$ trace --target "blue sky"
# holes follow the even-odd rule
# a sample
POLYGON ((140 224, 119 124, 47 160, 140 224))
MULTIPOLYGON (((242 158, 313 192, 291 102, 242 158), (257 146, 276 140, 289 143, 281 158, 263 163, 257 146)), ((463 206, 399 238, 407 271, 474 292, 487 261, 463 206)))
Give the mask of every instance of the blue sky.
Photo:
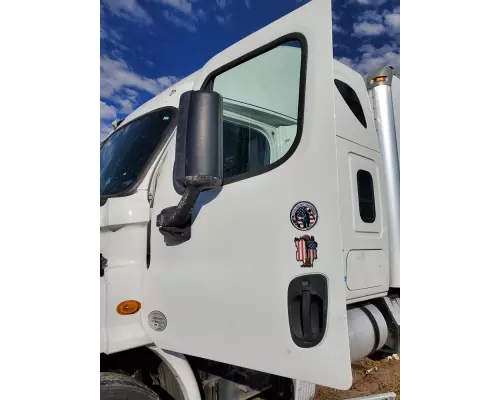
MULTIPOLYGON (((101 140, 110 130, 110 123, 118 117, 123 117, 143 103, 172 84, 200 68, 214 55, 227 47, 304 4, 308 0, 100 0, 100 62, 101 66, 100 79, 101 140)), ((400 41, 399 36, 399 0, 333 0, 333 56, 364 75, 383 65, 393 65, 399 70, 400 41)))

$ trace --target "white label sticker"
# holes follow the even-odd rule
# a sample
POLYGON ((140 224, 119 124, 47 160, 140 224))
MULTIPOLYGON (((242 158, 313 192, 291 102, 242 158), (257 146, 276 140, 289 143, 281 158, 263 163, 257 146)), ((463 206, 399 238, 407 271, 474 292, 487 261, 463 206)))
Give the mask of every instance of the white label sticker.
POLYGON ((167 320, 164 314, 159 311, 152 311, 148 316, 148 321, 149 325, 153 330, 158 331, 162 331, 166 328, 167 324, 167 320))

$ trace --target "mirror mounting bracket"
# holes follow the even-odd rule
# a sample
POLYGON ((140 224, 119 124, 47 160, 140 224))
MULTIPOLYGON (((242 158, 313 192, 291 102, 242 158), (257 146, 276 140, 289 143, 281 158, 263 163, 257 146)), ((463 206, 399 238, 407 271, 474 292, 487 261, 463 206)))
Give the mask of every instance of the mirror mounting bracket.
POLYGON ((160 232, 164 236, 177 241, 182 241, 189 240, 191 233, 191 213, 200 192, 200 187, 191 186, 187 187, 177 206, 174 206, 163 209, 157 216, 157 220, 156 224, 160 232))

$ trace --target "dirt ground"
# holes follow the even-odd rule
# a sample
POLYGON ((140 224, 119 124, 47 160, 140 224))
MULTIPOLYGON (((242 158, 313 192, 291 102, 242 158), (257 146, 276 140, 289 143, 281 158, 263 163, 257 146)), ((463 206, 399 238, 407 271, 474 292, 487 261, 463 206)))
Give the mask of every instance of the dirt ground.
POLYGON ((393 358, 387 358, 380 361, 375 361, 365 358, 352 365, 353 375, 353 384, 350 390, 344 391, 318 386, 315 395, 314 400, 342 400, 382 393, 393 392, 397 395, 397 399, 400 400, 400 361, 398 356, 397 359, 393 358))

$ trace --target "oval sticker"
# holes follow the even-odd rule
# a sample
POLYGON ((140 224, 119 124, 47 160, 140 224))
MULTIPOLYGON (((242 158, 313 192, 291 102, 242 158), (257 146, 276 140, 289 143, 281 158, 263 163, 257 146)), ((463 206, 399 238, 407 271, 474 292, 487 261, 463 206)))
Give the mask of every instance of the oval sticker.
POLYGON ((158 331, 162 331, 166 328, 167 324, 167 320, 164 314, 159 311, 153 311, 149 313, 148 317, 148 321, 149 325, 153 330, 158 331))

